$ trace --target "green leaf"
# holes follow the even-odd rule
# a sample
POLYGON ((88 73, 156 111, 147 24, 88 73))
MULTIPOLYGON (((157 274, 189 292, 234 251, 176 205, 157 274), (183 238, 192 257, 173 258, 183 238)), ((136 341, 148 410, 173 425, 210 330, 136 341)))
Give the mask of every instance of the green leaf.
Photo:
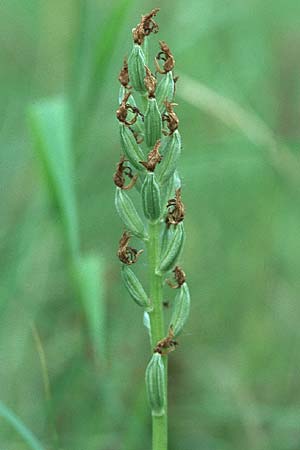
POLYGON ((16 415, 4 404, 0 400, 0 416, 8 422, 12 426, 28 445, 32 450, 46 450, 43 446, 30 430, 26 426, 17 415, 16 415))
POLYGON ((74 188, 73 183, 73 160, 71 152, 70 119, 67 104, 63 97, 53 99, 40 101, 31 107, 29 116, 32 133, 38 157, 43 165, 45 175, 48 181, 49 188, 62 220, 65 236, 71 256, 75 256, 78 252, 79 248, 79 237, 78 220, 74 188))
MULTIPOLYGON (((126 15, 134 0, 121 0, 112 6, 112 10, 107 18, 106 16, 103 28, 99 27, 99 34, 95 37, 96 43, 90 51, 91 40, 86 39, 86 35, 91 25, 89 22, 93 21, 98 12, 94 10, 92 1, 88 6, 84 6, 87 19, 91 18, 86 24, 82 23, 78 32, 81 36, 81 40, 78 44, 78 57, 77 61, 81 61, 79 56, 91 51, 91 58, 88 62, 89 68, 84 71, 84 75, 87 80, 87 84, 83 77, 79 75, 80 82, 86 83, 79 107, 80 118, 84 120, 91 117, 95 109, 100 98, 99 93, 104 83, 106 75, 121 33, 122 32, 123 24, 126 19, 126 15)), ((82 66, 78 62, 74 69, 76 70, 82 66)), ((85 5, 85 1, 81 3, 85 5)))
POLYGON ((90 336, 96 355, 103 362, 106 356, 106 314, 104 290, 105 267, 103 259, 95 255, 88 255, 77 259, 75 266, 75 273, 76 283, 78 287, 80 298, 86 315, 90 336))

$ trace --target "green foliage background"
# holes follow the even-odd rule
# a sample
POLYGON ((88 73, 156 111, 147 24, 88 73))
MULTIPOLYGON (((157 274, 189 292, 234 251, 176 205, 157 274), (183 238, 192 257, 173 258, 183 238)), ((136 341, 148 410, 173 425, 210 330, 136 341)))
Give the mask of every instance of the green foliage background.
POLYGON ((190 321, 176 351, 170 355, 170 450, 300 450, 299 318, 300 258, 300 168, 298 160, 300 137, 300 61, 299 0, 168 0, 155 2, 128 0, 2 0, 0 6, 1 47, 0 96, 0 202, 1 206, 0 337, 0 450, 46 449, 83 450, 150 450, 150 418, 144 390, 144 372, 149 354, 149 346, 140 311, 127 295, 120 280, 119 263, 115 256, 122 225, 115 211, 112 173, 120 151, 115 113, 119 86, 116 78, 124 56, 131 48, 131 29, 139 20, 140 14, 159 5, 160 38, 166 40, 175 54, 177 71, 181 76, 177 88, 178 113, 184 146, 180 167, 183 178, 183 198, 186 205, 186 248, 181 262, 188 276, 193 301, 190 321), (33 434, 23 435, 21 421, 33 434))

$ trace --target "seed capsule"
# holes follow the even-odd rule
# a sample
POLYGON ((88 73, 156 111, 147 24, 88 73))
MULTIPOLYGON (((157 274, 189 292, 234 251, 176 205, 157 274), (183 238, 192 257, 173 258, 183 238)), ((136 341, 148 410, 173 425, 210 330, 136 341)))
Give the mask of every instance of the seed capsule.
POLYGON ((162 126, 162 120, 161 115, 158 108, 157 103, 155 98, 148 98, 148 104, 144 119, 145 133, 145 142, 148 147, 153 147, 157 141, 161 138, 162 126))
POLYGON ((140 45, 134 44, 132 51, 128 59, 128 67, 130 83, 135 90, 141 93, 147 92, 144 83, 144 79, 146 74, 145 70, 145 66, 146 62, 144 53, 140 45))
POLYGON ((161 214, 161 206, 160 189, 155 177, 155 173, 147 172, 142 188, 141 195, 142 193, 142 198, 143 210, 146 218, 152 221, 158 220, 161 214))
POLYGON ((147 236, 144 225, 139 215, 136 210, 134 205, 129 196, 121 189, 117 187, 115 197, 115 205, 118 213, 121 219, 124 223, 126 227, 130 231, 136 236, 145 240, 147 236))
POLYGON ((170 241, 173 240, 174 234, 174 229, 171 227, 167 227, 165 226, 162 233, 161 238, 161 254, 164 254, 170 241))
POLYGON ((176 168, 178 159, 180 155, 181 151, 181 138, 177 129, 173 134, 169 136, 165 136, 162 142, 161 149, 161 153, 163 156, 162 162, 160 165, 158 173, 158 181, 163 184, 168 181, 174 172, 176 168))
POLYGON ((185 281, 180 288, 175 298, 174 304, 174 308, 170 323, 170 328, 172 328, 173 333, 175 337, 179 335, 182 331, 185 325, 189 315, 190 309, 190 296, 189 289, 185 281))
POLYGON ((176 263, 181 251, 183 244, 185 235, 184 234, 184 228, 182 223, 179 223, 175 228, 174 232, 171 236, 171 239, 169 239, 165 250, 162 255, 161 262, 159 268, 159 272, 165 272, 172 269, 176 263))
POLYGON ((147 393, 149 401, 150 406, 152 411, 152 415, 157 416, 162 416, 165 412, 164 408, 165 406, 165 399, 166 395, 165 382, 164 366, 162 360, 162 356, 158 353, 154 353, 147 367, 145 376, 147 393))
POLYGON ((123 280, 126 288, 128 292, 134 301, 140 306, 144 308, 148 311, 152 309, 151 308, 150 301, 142 285, 134 273, 127 265, 123 265, 121 271, 123 280))
POLYGON ((140 171, 144 169, 143 168, 140 163, 141 160, 144 160, 145 156, 142 150, 137 143, 132 131, 131 131, 129 127, 125 126, 124 124, 120 124, 120 133, 122 149, 128 159, 135 168, 140 171))
POLYGON ((156 96, 158 107, 161 112, 164 112, 166 108, 165 107, 164 103, 167 99, 168 103, 173 101, 175 85, 174 84, 173 75, 171 71, 164 75, 163 76, 157 85, 156 90, 156 96))

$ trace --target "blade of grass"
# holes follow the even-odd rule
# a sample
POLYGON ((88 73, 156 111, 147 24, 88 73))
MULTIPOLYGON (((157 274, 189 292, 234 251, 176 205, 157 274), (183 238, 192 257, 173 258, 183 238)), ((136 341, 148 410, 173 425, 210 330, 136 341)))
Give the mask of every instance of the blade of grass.
MULTIPOLYGON (((106 18, 105 23, 97 38, 90 65, 88 81, 85 92, 80 100, 80 104, 78 108, 79 115, 76 119, 74 130, 78 130, 77 123, 81 124, 84 119, 84 128, 91 122, 91 118, 97 106, 99 99, 99 93, 103 85, 109 66, 111 60, 121 32, 123 23, 126 19, 127 12, 135 0, 119 0, 114 6, 109 16, 106 18)), ((86 51, 85 46, 82 42, 78 42, 79 48, 76 59, 86 51)), ((85 23, 80 23, 83 28, 80 32, 83 41, 85 35, 85 23)), ((82 78, 79 74, 78 80, 81 84, 83 82, 82 78)), ((91 13, 85 9, 87 19, 91 13)))
POLYGON ((32 450, 45 450, 45 449, 38 439, 35 436, 26 426, 16 414, 12 411, 4 404, 0 400, 0 416, 5 420, 12 426, 28 445, 32 450))
POLYGON ((67 104, 63 96, 55 99, 40 101, 31 107, 29 116, 32 133, 38 157, 44 168, 45 175, 48 181, 49 188, 62 219, 64 233, 71 256, 77 255, 79 250, 79 234, 78 219, 73 181, 73 163, 71 151, 70 119, 67 104))
POLYGON ((104 293, 104 261, 97 256, 89 255, 80 258, 77 260, 75 268, 75 275, 79 293, 86 316, 91 340, 97 357, 103 364, 107 356, 106 355, 105 310, 104 293))
POLYGON ((241 132, 255 145, 264 147, 268 152, 268 159, 277 172, 284 175, 286 179, 293 182, 298 189, 299 187, 299 178, 300 160, 283 144, 278 142, 274 132, 268 126, 263 120, 254 113, 246 110, 234 101, 219 94, 204 84, 184 74, 180 74, 181 83, 178 92, 178 96, 193 106, 216 118, 231 128, 241 132))

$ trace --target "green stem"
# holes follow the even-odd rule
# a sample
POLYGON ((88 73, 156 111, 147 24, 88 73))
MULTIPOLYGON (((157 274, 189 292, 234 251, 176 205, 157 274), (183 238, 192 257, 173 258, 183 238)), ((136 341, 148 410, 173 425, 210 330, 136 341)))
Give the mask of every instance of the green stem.
MULTIPOLYGON (((162 276, 156 274, 156 269, 158 265, 160 256, 160 223, 149 223, 148 259, 149 267, 150 289, 150 296, 154 310, 150 313, 151 335, 151 344, 153 349, 158 344, 156 343, 165 337, 164 326, 164 322, 162 302, 162 276)), ((165 414, 161 416, 152 416, 153 437, 152 450, 167 450, 167 358, 165 355, 163 358, 165 370, 166 395, 165 404, 165 414)))

